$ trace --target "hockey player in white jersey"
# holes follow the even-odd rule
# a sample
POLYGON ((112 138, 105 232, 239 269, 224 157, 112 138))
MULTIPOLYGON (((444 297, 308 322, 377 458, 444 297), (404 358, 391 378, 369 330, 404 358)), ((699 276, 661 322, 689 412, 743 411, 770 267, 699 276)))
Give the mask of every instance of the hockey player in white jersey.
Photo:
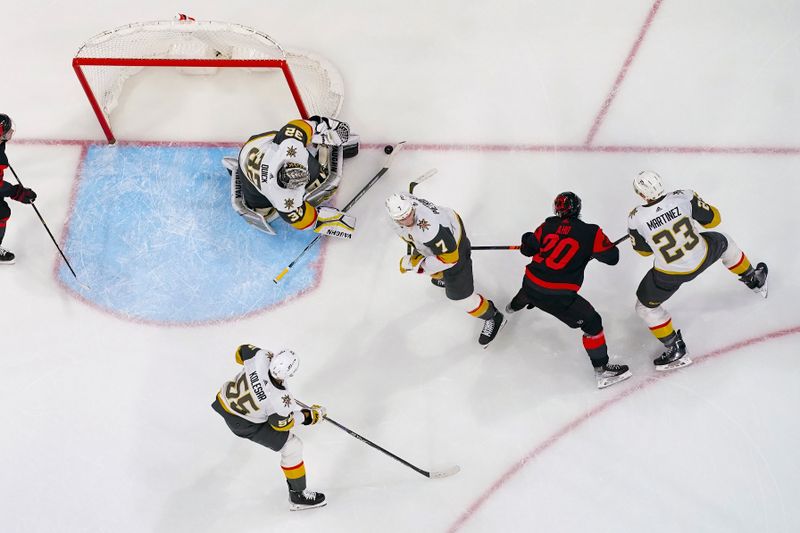
POLYGON ((628 220, 628 229, 634 250, 644 256, 654 255, 654 266, 643 278, 637 290, 636 310, 652 332, 666 347, 666 351, 653 361, 657 370, 668 370, 692 364, 680 331, 673 328, 671 314, 661 305, 675 293, 682 284, 695 278, 718 259, 750 289, 766 298, 768 269, 766 263, 759 263, 754 269, 747 257, 732 239, 724 233, 700 230, 716 227, 721 221, 719 210, 704 201, 692 190, 681 190, 665 193, 661 177, 653 171, 641 171, 633 181, 634 190, 647 203, 632 210, 628 220))
POLYGON ((224 382, 211 407, 221 415, 232 432, 237 436, 248 439, 281 454, 281 467, 285 475, 289 489, 290 510, 302 510, 326 505, 325 494, 307 490, 302 441, 292 431, 296 424, 311 425, 323 420, 327 412, 323 406, 314 405, 307 409, 299 409, 285 381, 294 375, 299 366, 299 360, 292 350, 284 350, 274 353, 249 344, 239 346, 235 355, 236 361, 244 367, 232 380, 224 382))
POLYGON ((467 313, 485 321, 479 339, 479 344, 485 346, 495 338, 504 321, 504 317, 491 300, 474 291, 474 285, 470 243, 459 215, 450 208, 436 205, 424 199, 404 193, 388 196, 385 204, 396 233, 407 243, 412 246, 412 253, 401 257, 399 268, 401 273, 411 272, 429 275, 433 284, 444 288, 448 299, 458 302, 467 313))
POLYGON ((350 239, 354 230, 355 218, 330 207, 319 207, 321 203, 331 197, 338 187, 342 176, 342 160, 358 154, 358 136, 351 134, 347 123, 330 118, 314 116, 304 120, 293 120, 277 131, 269 131, 252 136, 241 149, 237 158, 225 157, 222 163, 231 175, 231 191, 233 207, 246 221, 265 233, 276 234, 270 223, 279 217, 297 230, 312 229, 318 233, 350 239))

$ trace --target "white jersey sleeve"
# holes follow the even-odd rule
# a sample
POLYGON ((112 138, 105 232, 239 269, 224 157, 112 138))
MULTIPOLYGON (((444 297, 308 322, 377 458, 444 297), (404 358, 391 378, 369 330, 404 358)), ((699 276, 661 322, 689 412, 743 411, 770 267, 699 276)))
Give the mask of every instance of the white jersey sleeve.
MULTIPOLYGON (((692 190, 679 190, 669 193, 657 202, 635 208, 630 214, 628 220, 629 234, 633 242, 633 249, 643 255, 654 255, 654 269, 669 274, 690 274, 699 268, 707 256, 709 246, 701 234, 701 227, 697 219, 705 223, 702 210, 704 206, 718 218, 718 214, 715 209, 703 203, 692 190)), ((712 227, 709 223, 705 226, 712 227)))

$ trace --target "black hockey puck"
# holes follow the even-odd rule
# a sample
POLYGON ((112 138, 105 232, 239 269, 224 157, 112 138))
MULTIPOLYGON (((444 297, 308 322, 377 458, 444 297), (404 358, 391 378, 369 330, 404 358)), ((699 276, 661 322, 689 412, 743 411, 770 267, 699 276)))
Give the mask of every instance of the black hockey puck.
POLYGON ((393 151, 393 146, 389 145, 387 145, 386 147, 385 145, 384 152, 387 154, 391 154, 393 151))

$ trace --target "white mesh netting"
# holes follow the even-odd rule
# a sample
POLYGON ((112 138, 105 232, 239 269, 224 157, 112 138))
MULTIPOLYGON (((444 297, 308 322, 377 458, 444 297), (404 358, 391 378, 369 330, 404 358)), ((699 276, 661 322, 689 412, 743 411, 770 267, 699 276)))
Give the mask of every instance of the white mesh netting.
MULTIPOLYGON (((344 98, 343 83, 337 70, 325 59, 305 51, 284 49, 268 35, 238 24, 209 21, 185 21, 173 20, 135 23, 101 33, 87 41, 76 53, 76 58, 123 59, 262 60, 286 60, 309 115, 338 116, 344 98)), ((142 66, 84 65, 81 68, 96 100, 108 120, 118 102, 126 81, 141 70, 142 66)), ((183 73, 211 75, 218 70, 212 66, 179 68, 183 73)), ((265 69, 241 65, 252 72, 274 71, 281 76, 280 69, 265 69)))

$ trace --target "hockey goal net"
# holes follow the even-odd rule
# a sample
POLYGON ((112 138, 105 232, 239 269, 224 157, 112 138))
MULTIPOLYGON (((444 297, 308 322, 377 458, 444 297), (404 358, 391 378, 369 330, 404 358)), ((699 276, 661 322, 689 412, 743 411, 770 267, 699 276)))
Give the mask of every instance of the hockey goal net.
POLYGON ((255 73, 263 71, 280 72, 301 117, 316 115, 336 117, 340 112, 343 100, 343 82, 338 72, 327 60, 310 53, 284 48, 267 34, 238 24, 210 21, 173 20, 135 23, 104 32, 90 39, 80 47, 73 61, 73 67, 106 136, 110 144, 116 141, 111 126, 111 116, 123 93, 126 81, 146 67, 171 67, 188 74, 214 75, 221 69, 241 69, 255 73))

